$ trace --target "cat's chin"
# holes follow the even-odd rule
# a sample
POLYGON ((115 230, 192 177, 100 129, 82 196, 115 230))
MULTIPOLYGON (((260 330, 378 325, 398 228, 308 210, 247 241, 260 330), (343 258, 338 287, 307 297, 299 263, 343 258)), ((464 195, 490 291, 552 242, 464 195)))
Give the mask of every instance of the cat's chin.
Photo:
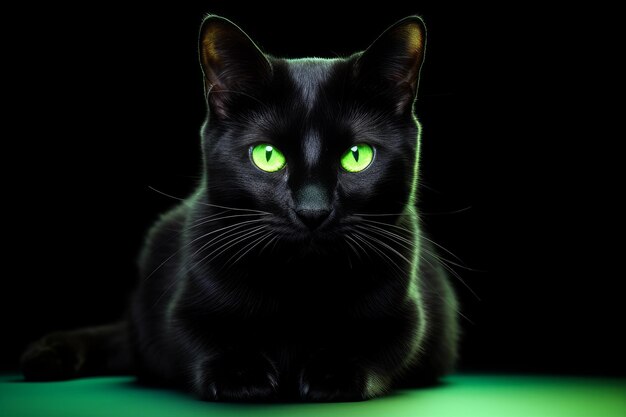
POLYGON ((293 233, 281 239, 283 248, 288 250, 298 257, 306 257, 310 255, 315 255, 315 256, 336 254, 340 246, 341 237, 333 233, 314 231, 307 231, 303 233, 293 233))

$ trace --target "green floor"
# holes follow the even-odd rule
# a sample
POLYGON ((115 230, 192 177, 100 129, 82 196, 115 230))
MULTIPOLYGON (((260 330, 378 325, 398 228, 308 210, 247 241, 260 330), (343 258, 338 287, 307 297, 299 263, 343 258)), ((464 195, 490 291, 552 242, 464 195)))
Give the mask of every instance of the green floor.
POLYGON ((283 416, 368 417, 422 416, 426 417, 451 416, 509 417, 514 416, 537 417, 547 416, 626 417, 626 379, 604 379, 468 375, 448 377, 444 386, 429 389, 400 391, 384 398, 358 403, 312 404, 279 404, 259 405, 206 403, 181 393, 137 387, 129 377, 92 378, 65 382, 43 383, 24 383, 19 376, 0 376, 0 417, 44 416, 49 417, 86 417, 113 416, 117 417, 168 416, 178 417, 195 416, 258 416, 279 417, 283 416))

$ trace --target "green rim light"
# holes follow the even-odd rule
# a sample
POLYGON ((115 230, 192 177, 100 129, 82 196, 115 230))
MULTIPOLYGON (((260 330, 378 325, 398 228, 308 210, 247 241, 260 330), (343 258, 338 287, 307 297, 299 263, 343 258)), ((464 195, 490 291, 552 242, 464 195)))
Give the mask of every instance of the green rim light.
POLYGON ((254 164, 260 169, 267 172, 276 172, 284 168, 286 164, 286 159, 282 152, 267 143, 263 143, 252 146, 250 153, 251 153, 251 158, 254 164))
POLYGON ((341 158, 341 165, 346 171, 354 173, 363 171, 370 166, 374 158, 374 148, 368 144, 357 144, 348 149, 341 158))

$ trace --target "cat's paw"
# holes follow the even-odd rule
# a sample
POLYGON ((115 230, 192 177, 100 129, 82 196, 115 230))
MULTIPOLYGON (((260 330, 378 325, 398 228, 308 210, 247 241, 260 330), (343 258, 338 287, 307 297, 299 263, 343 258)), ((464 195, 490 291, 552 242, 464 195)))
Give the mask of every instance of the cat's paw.
POLYGON ((237 401, 260 402, 275 399, 278 393, 279 381, 279 373, 277 367, 266 355, 259 353, 229 352, 220 354, 205 362, 200 368, 196 380, 196 390, 202 399, 209 401, 237 401))
POLYGON ((339 401, 362 401, 368 398, 366 394, 366 371, 359 365, 357 360, 339 355, 333 355, 329 353, 323 353, 315 356, 306 364, 299 377, 299 389, 301 398, 306 401, 328 402, 339 401))
POLYGON ((63 333, 55 333, 46 336, 29 346, 21 357, 20 362, 22 373, 26 381, 48 381, 69 379, 77 377, 82 369, 85 361, 85 355, 79 344, 74 341, 71 336, 63 333))

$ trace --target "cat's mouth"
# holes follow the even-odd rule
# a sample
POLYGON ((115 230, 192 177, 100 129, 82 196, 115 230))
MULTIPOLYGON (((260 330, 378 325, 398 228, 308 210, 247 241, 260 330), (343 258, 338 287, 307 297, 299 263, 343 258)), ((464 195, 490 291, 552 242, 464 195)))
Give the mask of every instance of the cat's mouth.
POLYGON ((315 209, 299 209, 301 210, 291 209, 291 220, 301 232, 302 234, 307 235, 312 238, 313 237, 324 234, 333 220, 334 209, 321 209, 317 208, 315 209))
POLYGON ((335 240, 327 237, 322 237, 318 235, 312 234, 310 236, 299 239, 290 243, 292 254, 295 255, 295 259, 310 258, 308 257, 313 256, 317 259, 333 254, 337 245, 335 240))
POLYGON ((318 254, 331 253, 335 251, 338 246, 338 242, 343 240, 344 229, 334 220, 330 219, 318 227, 313 228, 306 227, 301 224, 296 224, 288 233, 284 233, 281 240, 295 252, 305 255, 313 253, 318 254))

